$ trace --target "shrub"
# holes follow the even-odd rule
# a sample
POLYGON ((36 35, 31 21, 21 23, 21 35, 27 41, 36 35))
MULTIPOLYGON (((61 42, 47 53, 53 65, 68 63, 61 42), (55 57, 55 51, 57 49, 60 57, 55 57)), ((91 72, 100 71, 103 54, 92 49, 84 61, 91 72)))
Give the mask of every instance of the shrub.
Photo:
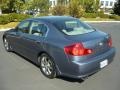
POLYGON ((59 4, 61 5, 58 5, 54 7, 53 6, 52 13, 54 15, 65 15, 66 11, 66 6, 59 4))
POLYGON ((9 19, 8 15, 1 15, 0 18, 0 24, 6 24, 10 22, 9 19))
POLYGON ((86 18, 96 18, 97 16, 97 14, 95 13, 84 13, 83 17, 86 18))
POLYGON ((1 15, 0 18, 0 24, 6 24, 12 22, 19 22, 23 20, 31 17, 30 15, 22 14, 11 13, 7 15, 1 15))
POLYGON ((77 0, 71 0, 69 6, 69 14, 74 17, 78 18, 82 17, 85 11, 83 7, 84 6, 79 5, 79 1, 77 0))
POLYGON ((32 16, 25 14, 19 14, 18 17, 17 21, 21 21, 25 19, 30 18, 32 16))
POLYGON ((99 13, 84 13, 83 17, 88 18, 94 18, 98 17, 103 18, 109 18, 109 15, 105 14, 101 12, 97 12, 99 13))
POLYGON ((22 14, 10 13, 9 16, 9 20, 12 22, 16 22, 17 21, 18 22, 31 17, 31 16, 26 14, 22 14))
POLYGON ((109 15, 103 13, 103 12, 100 12, 96 13, 98 17, 103 18, 109 18, 109 15))
POLYGON ((37 15, 37 17, 44 16, 48 16, 48 14, 46 13, 41 13, 37 15))
MULTIPOLYGON (((94 13, 98 11, 99 7, 99 1, 101 0, 83 0, 85 1, 82 0, 81 1, 81 3, 85 9, 85 12, 90 13, 94 13)), ((79 1, 80 1, 80 0, 77 0, 79 1)))
POLYGON ((110 15, 109 18, 112 19, 119 20, 120 22, 120 16, 116 15, 110 15))

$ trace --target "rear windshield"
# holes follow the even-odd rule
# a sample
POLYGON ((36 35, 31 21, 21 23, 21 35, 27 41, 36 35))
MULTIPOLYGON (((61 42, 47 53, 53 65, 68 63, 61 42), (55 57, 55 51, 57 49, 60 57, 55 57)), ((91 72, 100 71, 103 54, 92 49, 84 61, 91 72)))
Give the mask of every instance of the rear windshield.
POLYGON ((75 20, 77 19, 73 20, 62 20, 64 21, 54 23, 54 24, 58 30, 59 30, 65 34, 68 35, 76 35, 88 33, 95 31, 93 28, 88 25, 84 23, 79 20, 75 20))

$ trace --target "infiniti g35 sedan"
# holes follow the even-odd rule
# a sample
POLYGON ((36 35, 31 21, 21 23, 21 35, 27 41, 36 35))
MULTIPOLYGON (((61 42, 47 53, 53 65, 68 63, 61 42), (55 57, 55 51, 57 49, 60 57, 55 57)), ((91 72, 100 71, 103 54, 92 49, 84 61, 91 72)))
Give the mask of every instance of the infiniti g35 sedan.
POLYGON ((67 16, 43 16, 45 17, 32 18, 22 21, 16 28, 5 32, 3 36, 3 40, 4 46, 7 52, 13 51, 25 57, 33 62, 37 65, 39 65, 40 69, 44 76, 45 76, 51 79, 56 77, 57 76, 67 76, 67 77, 80 79, 89 76, 102 69, 112 62, 115 55, 115 49, 112 45, 112 40, 111 35, 95 29, 76 18, 71 17, 67 16))

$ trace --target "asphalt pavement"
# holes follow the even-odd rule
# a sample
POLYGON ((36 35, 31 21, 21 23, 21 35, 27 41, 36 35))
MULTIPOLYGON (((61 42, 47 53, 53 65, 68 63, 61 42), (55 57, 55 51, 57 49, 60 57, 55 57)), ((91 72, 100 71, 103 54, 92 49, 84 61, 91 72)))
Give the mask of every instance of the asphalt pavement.
POLYGON ((61 77, 53 79, 49 79, 43 76, 38 67, 33 64, 24 58, 14 53, 9 53, 5 51, 3 46, 2 39, 3 32, 0 32, 0 90, 120 90, 120 23, 110 23, 105 22, 107 23, 89 23, 93 26, 103 31, 111 34, 113 39, 113 46, 117 47, 116 48, 116 55, 114 61, 108 66, 99 72, 85 80, 86 81, 82 82, 79 80, 72 79, 68 78, 65 78, 61 77))

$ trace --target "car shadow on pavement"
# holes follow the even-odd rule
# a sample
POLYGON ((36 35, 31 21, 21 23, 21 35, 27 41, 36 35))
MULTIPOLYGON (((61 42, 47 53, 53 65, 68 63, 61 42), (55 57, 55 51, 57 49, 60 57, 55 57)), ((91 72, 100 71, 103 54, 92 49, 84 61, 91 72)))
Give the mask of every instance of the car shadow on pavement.
MULTIPOLYGON (((79 79, 71 78, 63 76, 57 76, 56 79, 59 79, 70 82, 76 82, 81 83, 85 81, 83 79, 79 79)), ((38 66, 37 64, 33 62, 21 55, 15 52, 13 52, 13 53, 22 58, 31 64, 32 64, 39 68, 39 64, 38 66)))
POLYGON ((73 82, 83 83, 85 81, 83 79, 79 79, 71 78, 63 76, 58 76, 57 79, 60 79, 66 81, 71 82, 75 83, 73 82))
POLYGON ((11 52, 22 58, 31 64, 32 64, 39 68, 39 65, 38 65, 25 57, 16 52, 13 51, 11 52))

